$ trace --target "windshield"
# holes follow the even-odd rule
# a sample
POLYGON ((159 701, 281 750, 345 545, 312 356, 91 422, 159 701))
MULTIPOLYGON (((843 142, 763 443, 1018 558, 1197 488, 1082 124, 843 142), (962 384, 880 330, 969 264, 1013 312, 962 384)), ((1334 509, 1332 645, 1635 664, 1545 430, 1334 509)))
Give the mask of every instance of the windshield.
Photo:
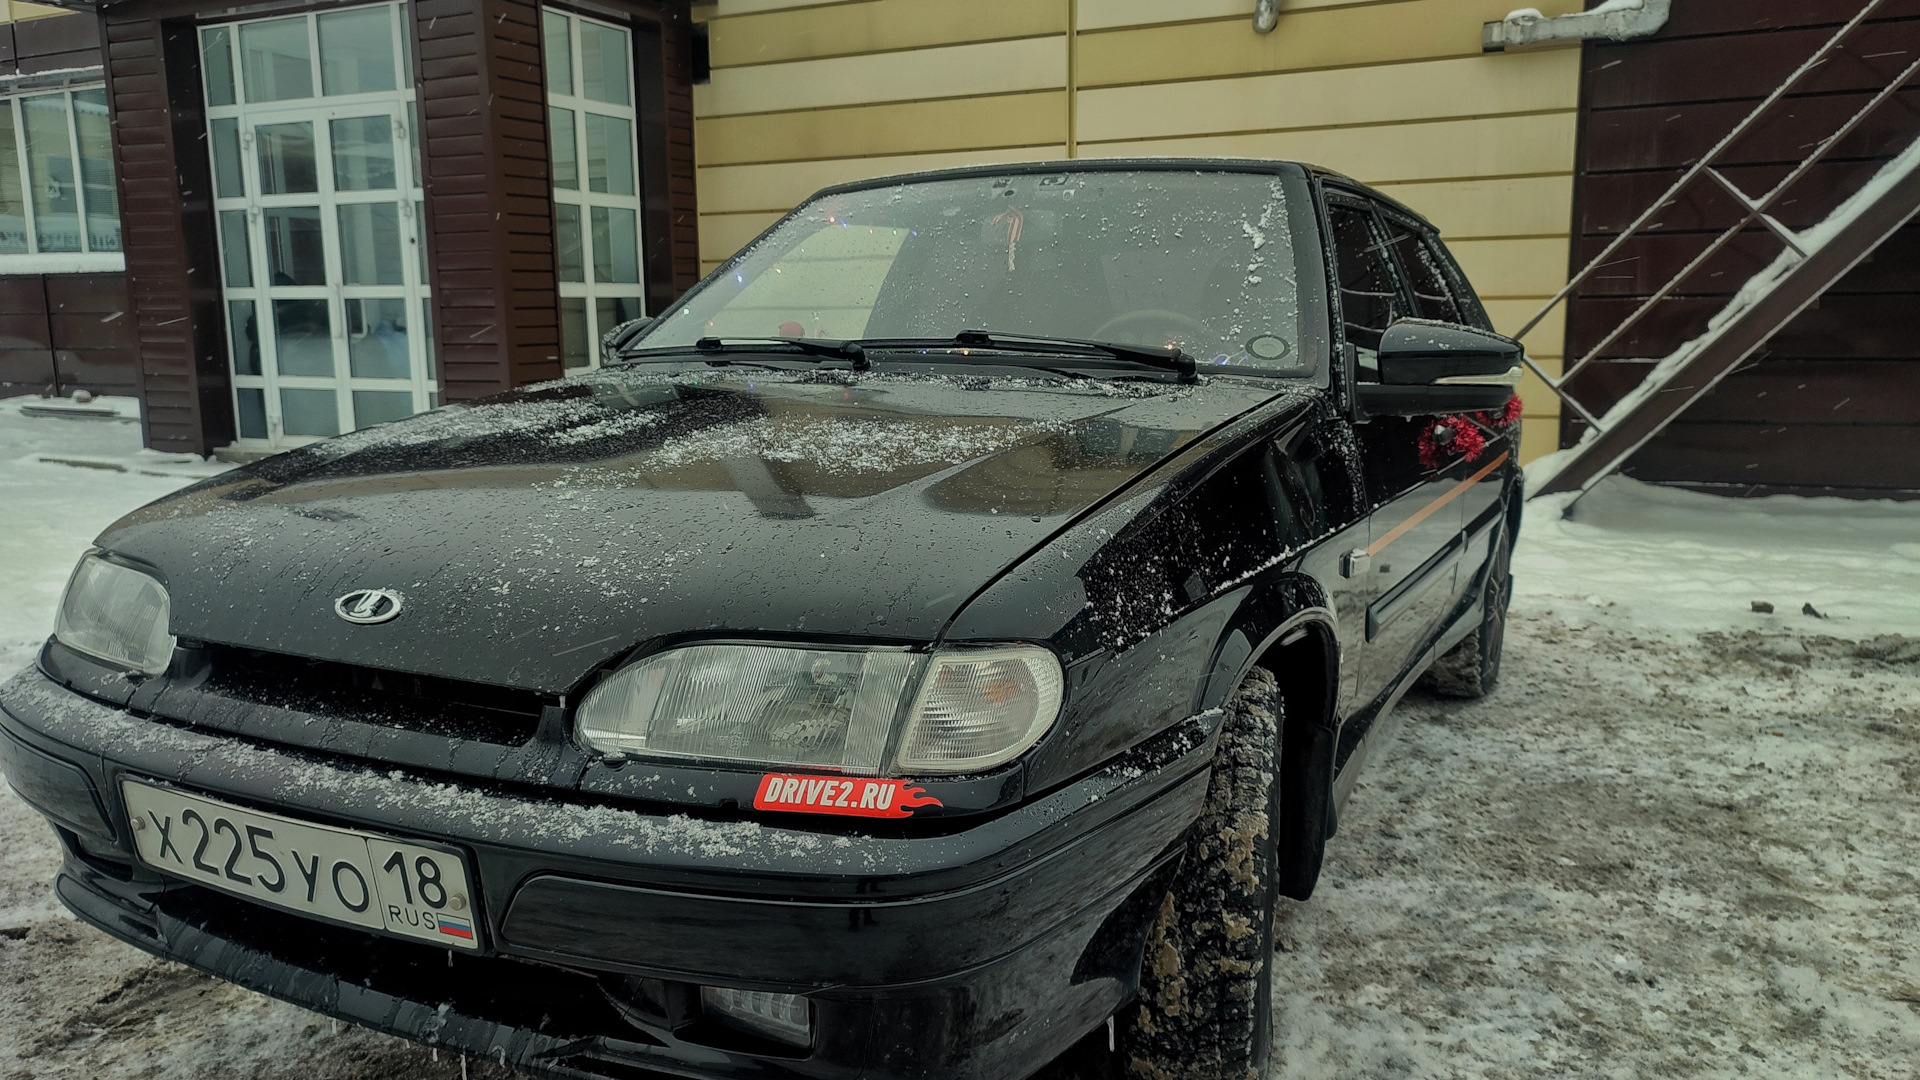
POLYGON ((699 338, 950 338, 964 329, 1180 349, 1206 366, 1296 377, 1314 375, 1316 349, 1303 349, 1292 213, 1312 222, 1305 197, 1290 199, 1284 177, 1259 173, 1128 170, 991 175, 913 182, 828 195, 803 206, 631 346, 637 350, 692 346, 699 338))

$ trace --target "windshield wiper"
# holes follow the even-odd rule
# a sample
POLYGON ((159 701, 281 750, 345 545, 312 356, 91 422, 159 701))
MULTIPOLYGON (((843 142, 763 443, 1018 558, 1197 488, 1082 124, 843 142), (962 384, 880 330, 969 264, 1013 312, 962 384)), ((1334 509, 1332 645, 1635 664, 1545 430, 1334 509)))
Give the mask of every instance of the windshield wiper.
POLYGON ((861 339, 848 345, 858 344, 869 350, 948 348, 977 348, 1053 356, 1099 356, 1123 363, 1149 367, 1177 374, 1182 382, 1196 382, 1198 367, 1196 360, 1178 349, 1050 336, 1004 333, 981 330, 964 330, 950 338, 861 339))
MULTIPOLYGON (((972 349, 1046 356, 1097 357, 1124 364, 1148 367, 1176 374, 1183 383, 1196 382, 1198 366, 1194 359, 1178 349, 1037 335, 999 333, 982 330, 964 330, 950 338, 878 338, 841 340, 775 337, 702 337, 695 342, 691 351, 710 364, 723 365, 733 362, 724 356, 734 353, 762 353, 779 347, 809 358, 846 360, 854 371, 872 370, 869 352, 972 349)), ((622 359, 627 363, 647 359, 654 350, 645 350, 622 359)), ((682 349, 660 350, 666 356, 686 354, 682 349)))
POLYGON ((694 352, 705 355, 720 354, 738 351, 749 352, 760 352, 776 345, 791 348, 805 356, 849 361, 854 370, 871 370, 871 361, 867 359, 861 341, 774 337, 703 337, 694 343, 694 352))

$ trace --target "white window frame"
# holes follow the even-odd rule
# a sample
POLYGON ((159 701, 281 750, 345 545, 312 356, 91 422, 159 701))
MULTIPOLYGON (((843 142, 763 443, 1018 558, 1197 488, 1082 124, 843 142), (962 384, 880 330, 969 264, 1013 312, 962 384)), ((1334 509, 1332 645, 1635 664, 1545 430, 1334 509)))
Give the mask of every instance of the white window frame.
POLYGON ((641 166, 633 28, 560 8, 542 7, 543 58, 552 18, 567 19, 567 48, 572 81, 569 94, 554 90, 552 70, 544 72, 549 124, 557 107, 572 113, 577 188, 569 189, 550 184, 555 205, 554 238, 557 259, 560 232, 558 206, 577 206, 580 217, 582 281, 568 281, 556 275, 561 304, 559 313, 562 369, 570 373, 594 369, 600 365, 600 338, 615 326, 599 324, 598 301, 604 299, 632 299, 642 313, 646 311, 645 180, 641 166), (634 192, 630 195, 592 192, 589 188, 586 151, 586 113, 625 120, 629 126, 634 192), (578 27, 585 22, 619 33, 626 41, 628 105, 622 106, 587 98, 577 91, 583 90, 581 38, 578 27), (596 207, 634 211, 637 282, 627 283, 595 281, 591 210, 596 207), (588 363, 584 366, 566 367, 566 300, 583 300, 588 363))
MULTIPOLYGON (((13 123, 14 141, 12 148, 0 148, 0 152, 13 153, 21 189, 23 227, 27 246, 26 252, 0 252, 0 274, 125 271, 123 250, 94 250, 88 224, 88 212, 74 94, 90 90, 104 90, 104 82, 50 87, 32 91, 21 91, 0 97, 0 109, 6 109, 13 123), (82 250, 69 252, 40 252, 27 148, 23 108, 19 103, 27 99, 57 95, 65 100, 70 159, 76 192, 78 229, 82 250)), ((110 157, 109 170, 116 168, 110 157)))
MULTIPOLYGON (((416 159, 418 143, 416 94, 412 79, 408 4, 391 2, 348 6, 293 15, 201 24, 195 32, 226 28, 234 105, 206 106, 210 179, 216 182, 220 167, 210 127, 216 120, 236 120, 244 196, 215 196, 216 241, 222 282, 221 315, 227 322, 229 374, 238 433, 242 390, 262 391, 267 431, 265 439, 236 434, 235 446, 242 449, 274 449, 306 444, 328 436, 286 435, 280 405, 281 389, 329 390, 335 394, 336 425, 341 434, 355 430, 353 391, 411 392, 415 414, 438 406, 439 387, 433 340, 434 313, 424 257, 423 190, 416 159), (325 95, 317 19, 332 12, 378 7, 388 10, 398 72, 395 90, 325 95), (310 97, 248 103, 239 30, 248 24, 304 18, 313 93, 310 97), (344 284, 338 208, 355 203, 397 204, 401 237, 402 283, 372 286, 344 284), (407 303, 409 378, 372 379, 352 376, 346 305, 354 299, 402 299, 407 303), (391 189, 336 192, 330 124, 333 120, 372 116, 387 112, 393 125, 395 186, 391 189), (326 284, 305 286, 271 286, 264 222, 265 210, 319 205, 326 284), (274 300, 326 299, 335 367, 331 376, 280 374, 273 305, 274 300), (287 194, 262 192, 255 130, 262 124, 311 122, 317 191, 287 194), (225 280, 227 240, 222 212, 244 211, 250 284, 236 287, 225 280), (233 356, 245 341, 243 328, 233 325, 230 301, 253 303, 260 374, 240 374, 233 356)), ((195 46, 206 48, 204 35, 195 46)))

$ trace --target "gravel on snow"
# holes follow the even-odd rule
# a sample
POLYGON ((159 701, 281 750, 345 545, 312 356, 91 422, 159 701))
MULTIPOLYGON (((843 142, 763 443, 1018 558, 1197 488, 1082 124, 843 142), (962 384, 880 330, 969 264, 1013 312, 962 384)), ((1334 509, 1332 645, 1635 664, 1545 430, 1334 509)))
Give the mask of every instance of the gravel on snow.
MULTIPOLYGON (((1280 912, 1275 1077, 1920 1077, 1920 809, 1920 599, 1920 515, 1890 509, 1765 499, 1775 517, 1616 484, 1589 498, 1595 511, 1563 523, 1556 503, 1535 504, 1515 564, 1520 580, 1502 686, 1480 703, 1411 697, 1396 711, 1401 733, 1351 797, 1316 897, 1280 912), (1749 614, 1750 599, 1773 599, 1783 616, 1749 614), (1792 615, 1806 601, 1834 619, 1792 615)), ((71 919, 49 895, 58 852, 44 823, 8 792, 0 808, 0 1078, 318 1078, 384 1080, 460 1076, 455 1057, 348 1026, 151 959, 71 919)), ((67 567, 110 517, 166 490, 165 482, 26 460, 21 450, 89 440, 94 453, 133 454, 138 436, 97 428, 85 437, 0 407, 0 616, 6 672, 31 658, 26 629, 47 624, 67 567)), ((474 1061, 473 1077, 505 1075, 474 1061)))

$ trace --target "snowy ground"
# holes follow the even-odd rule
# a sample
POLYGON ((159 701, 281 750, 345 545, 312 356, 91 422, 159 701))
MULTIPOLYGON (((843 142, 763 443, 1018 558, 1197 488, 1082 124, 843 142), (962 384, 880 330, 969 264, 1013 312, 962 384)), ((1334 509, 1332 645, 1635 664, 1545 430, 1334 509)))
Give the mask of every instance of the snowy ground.
MULTIPOLYGON (((1920 889, 1920 507, 1797 500, 1733 503, 1614 482, 1562 521, 1556 505, 1534 504, 1515 562, 1519 585, 1503 687, 1482 703, 1409 699, 1399 740, 1355 792, 1316 898, 1282 912, 1276 1078, 1734 1077, 1920 1077, 1920 889)), ((71 920, 47 895, 57 854, 45 826, 9 794, 0 801, 0 1078, 234 1077, 387 1080, 459 1076, 459 1063, 159 964, 71 920)), ((132 425, 23 417, 0 401, 0 675, 30 661, 71 563, 108 520, 208 469, 139 454, 132 425), (38 457, 121 466, 87 469, 38 457)))

